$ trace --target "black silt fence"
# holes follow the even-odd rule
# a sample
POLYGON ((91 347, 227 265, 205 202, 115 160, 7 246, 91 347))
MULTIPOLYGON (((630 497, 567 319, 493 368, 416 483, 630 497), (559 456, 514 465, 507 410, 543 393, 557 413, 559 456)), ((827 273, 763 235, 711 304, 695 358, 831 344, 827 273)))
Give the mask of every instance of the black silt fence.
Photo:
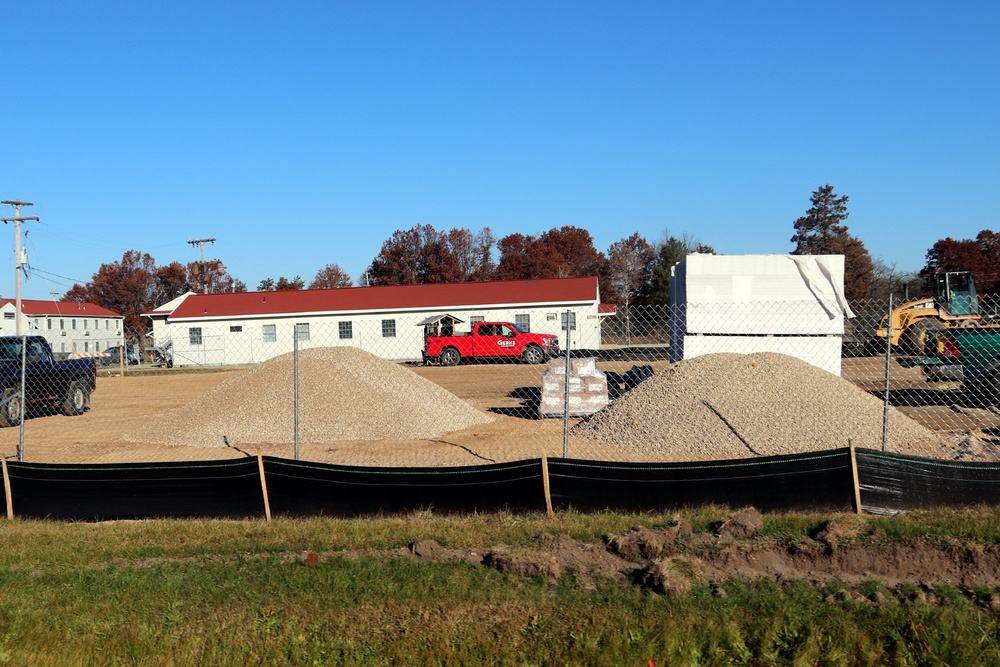
POLYGON ((172 463, 77 465, 6 463, 14 514, 18 517, 92 521, 168 517, 242 518, 262 515, 264 511, 263 498, 257 459, 241 459, 180 464, 172 463))
POLYGON ((428 509, 446 514, 499 511, 538 512, 553 509, 640 511, 672 509, 710 504, 756 507, 765 511, 850 511, 854 509, 854 472, 851 460, 855 460, 864 511, 886 513, 941 506, 1000 505, 1000 464, 948 461, 863 450, 844 449, 806 454, 723 461, 672 463, 619 463, 566 459, 540 459, 458 468, 366 468, 302 462, 268 457, 182 463, 75 465, 4 463, 4 489, 13 517, 87 521, 173 517, 232 518, 265 518, 267 506, 275 516, 363 516, 428 509))
POLYGON ((436 512, 454 513, 489 512, 503 510, 526 512, 546 511, 541 459, 491 465, 447 468, 375 468, 340 466, 264 457, 264 468, 272 513, 276 515, 305 516, 310 515, 353 516, 383 513, 399 513, 428 508, 436 512))
POLYGON ((876 450, 857 449, 857 459, 863 507, 865 511, 878 514, 889 514, 902 511, 947 506, 1000 505, 1000 463, 953 461, 887 453, 876 450))
POLYGON ((606 509, 626 511, 659 510, 711 504, 722 504, 734 507, 751 505, 765 511, 798 509, 848 511, 853 509, 853 479, 850 448, 827 452, 724 461, 657 464, 641 463, 617 463, 551 458, 548 463, 553 508, 591 511, 606 509))

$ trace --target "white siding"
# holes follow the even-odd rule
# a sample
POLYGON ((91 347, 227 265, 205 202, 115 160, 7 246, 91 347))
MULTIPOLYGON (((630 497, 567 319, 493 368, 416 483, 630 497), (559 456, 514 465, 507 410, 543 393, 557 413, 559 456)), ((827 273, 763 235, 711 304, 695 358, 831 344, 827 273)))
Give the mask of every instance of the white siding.
MULTIPOLYGON (((250 317, 206 319, 201 318, 181 321, 153 318, 155 345, 163 346, 170 342, 175 366, 206 365, 236 365, 260 362, 292 351, 294 325, 304 323, 309 324, 309 341, 300 341, 300 348, 319 347, 353 346, 389 360, 420 360, 423 347, 423 327, 417 326, 418 322, 429 316, 446 312, 440 308, 432 311, 367 311, 363 313, 307 314, 277 317, 250 317), (395 320, 395 337, 384 337, 382 322, 387 319, 395 320), (352 322, 352 338, 341 340, 339 322, 352 322), (201 327, 201 345, 191 345, 188 329, 193 327, 201 327), (276 341, 264 342, 264 325, 274 325, 276 341), (234 326, 242 327, 242 331, 231 331, 234 326)), ((571 349, 595 349, 600 347, 600 324, 597 313, 597 302, 585 304, 556 304, 534 307, 448 308, 447 312, 466 322, 456 330, 467 331, 472 316, 480 316, 487 320, 514 322, 516 314, 530 314, 532 333, 547 333, 559 337, 561 347, 566 348, 566 335, 561 329, 560 314, 569 309, 576 314, 576 330, 571 332, 571 349)))

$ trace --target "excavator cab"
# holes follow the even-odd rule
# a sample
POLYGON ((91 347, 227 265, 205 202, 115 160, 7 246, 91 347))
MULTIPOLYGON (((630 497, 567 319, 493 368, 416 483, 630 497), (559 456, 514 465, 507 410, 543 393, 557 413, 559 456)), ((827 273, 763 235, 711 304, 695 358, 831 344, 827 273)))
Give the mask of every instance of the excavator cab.
POLYGON ((935 274, 934 279, 935 301, 944 312, 945 316, 960 317, 978 316, 980 312, 978 297, 972 274, 968 272, 942 272, 935 274))

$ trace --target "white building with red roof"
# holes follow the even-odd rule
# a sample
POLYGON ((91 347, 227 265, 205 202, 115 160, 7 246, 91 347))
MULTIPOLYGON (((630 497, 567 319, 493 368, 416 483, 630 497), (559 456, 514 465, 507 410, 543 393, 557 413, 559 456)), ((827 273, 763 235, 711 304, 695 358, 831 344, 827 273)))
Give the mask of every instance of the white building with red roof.
POLYGON ((297 333, 299 347, 353 346, 390 360, 420 360, 424 330, 418 323, 431 316, 447 313, 464 323, 464 331, 475 321, 510 321, 529 331, 556 335, 565 349, 567 338, 564 323, 569 321, 569 342, 572 349, 594 349, 600 347, 599 294, 597 277, 414 285, 358 287, 335 289, 206 294, 190 292, 142 315, 152 320, 154 345, 168 350, 176 366, 197 365, 223 365, 255 363, 292 351, 297 333))
MULTIPOLYGON (((89 302, 59 302, 51 300, 21 299, 21 332, 30 335, 42 335, 47 339, 55 354, 90 356, 123 344, 123 315, 89 302)), ((1 299, 0 304, 0 335, 15 335, 17 331, 17 316, 15 299, 1 299)))

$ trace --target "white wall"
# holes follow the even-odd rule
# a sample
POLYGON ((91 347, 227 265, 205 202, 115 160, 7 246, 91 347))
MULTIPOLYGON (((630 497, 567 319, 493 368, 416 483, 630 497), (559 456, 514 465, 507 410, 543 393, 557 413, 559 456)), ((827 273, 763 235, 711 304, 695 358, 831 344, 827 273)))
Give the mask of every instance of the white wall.
MULTIPOLYGON (((62 354, 103 352, 107 348, 121 344, 122 317, 104 317, 84 316, 74 311, 65 315, 22 315, 22 332, 28 335, 40 335, 44 336, 56 354, 62 354), (75 319, 77 328, 72 328, 75 319)), ((14 304, 8 303, 0 307, 0 335, 16 335, 17 331, 14 304)))
MULTIPOLYGON (((227 365, 255 363, 292 351, 294 324, 309 324, 309 340, 300 340, 300 348, 350 345, 390 360, 420 360, 423 347, 423 328, 416 324, 428 316, 445 312, 438 309, 433 311, 408 312, 348 313, 341 315, 313 315, 298 317, 276 317, 217 320, 190 320, 159 323, 154 319, 154 339, 160 347, 171 340, 174 366, 197 365, 227 365), (382 320, 395 320, 395 337, 383 337, 382 320), (340 337, 340 322, 351 322, 352 336, 349 340, 340 337), (264 342, 264 325, 274 325, 276 341, 264 342), (190 329, 201 328, 201 345, 191 345, 190 329), (231 327, 241 327, 242 331, 231 331, 231 327)), ((468 331, 472 317, 481 317, 487 321, 516 321, 515 315, 530 315, 531 332, 552 334, 560 338, 560 346, 565 348, 565 332, 561 330, 561 313, 571 310, 576 316, 576 330, 571 332, 572 349, 592 349, 600 347, 600 322, 597 315, 597 303, 585 304, 555 304, 533 308, 453 308, 446 311, 465 321, 457 330, 468 331)))

